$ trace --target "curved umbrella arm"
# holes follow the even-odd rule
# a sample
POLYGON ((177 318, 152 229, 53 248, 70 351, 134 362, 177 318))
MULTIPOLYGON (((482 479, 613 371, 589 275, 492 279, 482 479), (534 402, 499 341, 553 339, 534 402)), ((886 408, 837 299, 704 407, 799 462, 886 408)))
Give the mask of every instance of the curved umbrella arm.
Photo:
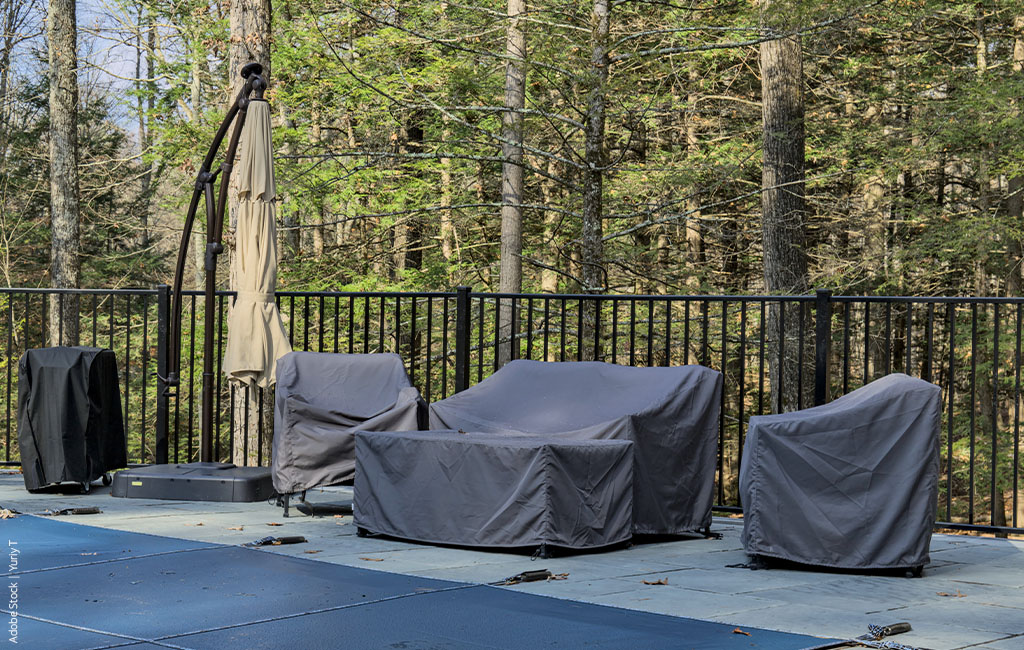
MULTIPOLYGON (((172 298, 169 334, 170 341, 168 371, 166 377, 157 375, 165 395, 174 396, 173 388, 179 385, 183 280, 189 245, 201 196, 205 197, 208 235, 205 269, 208 277, 215 271, 216 257, 222 250, 223 215, 231 166, 249 102, 255 99, 261 101, 268 82, 262 75, 262 66, 257 63, 251 63, 242 68, 241 75, 246 82, 226 114, 213 139, 197 175, 180 242, 172 287, 172 298), (216 171, 210 171, 217 153, 233 122, 236 122, 225 158, 226 162, 216 171), (214 184, 220 171, 226 172, 221 180, 220 199, 214 204, 214 184)), ((204 356, 210 358, 209 349, 204 356)))

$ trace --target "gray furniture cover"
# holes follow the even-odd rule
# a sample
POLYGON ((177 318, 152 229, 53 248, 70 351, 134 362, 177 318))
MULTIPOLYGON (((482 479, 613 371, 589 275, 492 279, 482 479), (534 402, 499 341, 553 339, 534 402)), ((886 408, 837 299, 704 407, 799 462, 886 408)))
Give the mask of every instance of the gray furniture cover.
POLYGON ((398 433, 360 431, 356 433, 356 473, 354 485, 354 521, 358 527, 374 532, 427 542, 479 546, 517 547, 549 544, 576 549, 598 547, 630 539, 632 532, 632 442, 621 440, 575 441, 552 437, 481 434, 450 431, 398 433))
POLYGON ((339 354, 308 352, 291 352, 278 360, 272 463, 274 489, 280 494, 294 493, 318 486, 335 484, 353 477, 355 463, 353 429, 357 427, 373 430, 418 430, 425 424, 426 407, 416 388, 412 387, 399 355, 390 353, 370 354, 339 354))
POLYGON ((928 564, 930 539, 935 518, 939 461, 940 387, 902 374, 891 374, 822 406, 790 413, 750 417, 740 476, 740 492, 744 510, 743 546, 748 554, 774 557, 813 565, 854 569, 913 568, 928 564))
POLYGON ((722 373, 700 366, 635 368, 598 362, 545 362, 516 359, 482 382, 451 397, 430 405, 430 428, 492 433, 512 432, 559 437, 566 440, 620 439, 634 441, 633 504, 635 533, 674 534, 696 531, 710 526, 722 385, 722 373))

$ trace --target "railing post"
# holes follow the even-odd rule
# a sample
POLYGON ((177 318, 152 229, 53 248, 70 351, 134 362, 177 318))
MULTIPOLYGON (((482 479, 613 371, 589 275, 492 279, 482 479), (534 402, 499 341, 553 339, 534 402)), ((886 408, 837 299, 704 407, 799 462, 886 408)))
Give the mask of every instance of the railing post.
POLYGON ((155 450, 155 462, 159 464, 165 464, 169 462, 169 393, 171 389, 162 378, 167 378, 169 362, 170 303, 171 293, 169 285, 162 284, 157 286, 157 376, 155 450))
POLYGON ((470 332, 471 286, 458 286, 457 290, 456 309, 455 354, 455 392, 463 391, 468 387, 470 368, 470 332))
POLYGON ((824 404, 828 397, 829 369, 831 334, 831 303, 832 291, 827 289, 816 289, 816 313, 815 318, 816 324, 815 347, 815 381, 814 402, 816 406, 824 404))

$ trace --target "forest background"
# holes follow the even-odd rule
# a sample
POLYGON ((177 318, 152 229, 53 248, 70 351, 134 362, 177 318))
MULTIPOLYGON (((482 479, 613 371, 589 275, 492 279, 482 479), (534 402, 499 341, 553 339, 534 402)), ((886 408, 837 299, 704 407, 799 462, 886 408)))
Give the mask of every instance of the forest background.
MULTIPOLYGON (((1016 1, 964 3, 929 0, 874 2, 733 1, 505 2, 252 1, 238 2, 101 0, 78 4, 78 145, 81 287, 132 287, 167 282, 198 164, 232 96, 231 47, 269 58, 279 191, 281 288, 437 290, 465 283, 479 290, 499 290, 503 205, 521 218, 521 248, 504 256, 522 259, 522 290, 531 292, 742 293, 827 287, 844 294, 937 295, 1021 295, 1024 57, 1024 11, 1016 1), (806 265, 802 286, 767 287, 763 260, 763 43, 798 43, 788 74, 798 75, 801 105, 782 122, 802 123, 804 206, 790 215, 806 265), (262 13, 269 32, 255 45, 231 12, 262 13), (502 193, 503 166, 519 153, 523 178, 517 194, 502 193), (511 66, 523 76, 521 106, 508 91, 511 66), (524 47, 512 49, 514 26, 524 47)), ((6 286, 51 286, 48 69, 45 3, 4 0, 0 4, 0 269, 6 286)), ((199 286, 202 246, 195 247, 189 285, 199 286)))

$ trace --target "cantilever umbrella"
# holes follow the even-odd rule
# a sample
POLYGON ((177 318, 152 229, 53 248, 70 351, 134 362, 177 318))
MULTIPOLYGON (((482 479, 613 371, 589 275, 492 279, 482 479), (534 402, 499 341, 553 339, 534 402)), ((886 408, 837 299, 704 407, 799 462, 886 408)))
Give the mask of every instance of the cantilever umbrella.
POLYGON ((289 349, 273 294, 276 277, 276 248, 273 198, 275 193, 271 148, 269 108, 263 98, 267 85, 261 64, 249 63, 239 72, 245 83, 224 118, 198 171, 182 234, 170 297, 170 326, 159 334, 167 340, 166 353, 158 356, 158 378, 160 386, 155 443, 155 465, 121 471, 114 478, 112 495, 120 497, 220 501, 256 501, 266 499, 273 491, 269 467, 237 467, 233 464, 214 462, 214 425, 216 298, 217 256, 223 252, 222 239, 224 216, 235 155, 242 143, 241 163, 238 176, 241 202, 236 237, 238 249, 234 264, 238 293, 229 318, 229 341, 224 366, 231 376, 263 387, 272 384, 275 361, 289 349), (191 235, 200 203, 205 203, 207 223, 206 231, 200 462, 170 463, 167 402, 180 386, 183 281, 191 235), (217 152, 230 131, 225 161, 217 171, 212 171, 217 152), (219 189, 214 190, 219 175, 219 189))
POLYGON ((269 105, 264 101, 251 101, 241 137, 241 153, 236 174, 239 201, 235 239, 236 251, 232 264, 232 283, 237 295, 228 317, 228 338, 223 367, 229 379, 266 388, 275 383, 276 360, 291 350, 274 297, 277 267, 276 225, 274 199, 276 193, 273 159, 269 105))

